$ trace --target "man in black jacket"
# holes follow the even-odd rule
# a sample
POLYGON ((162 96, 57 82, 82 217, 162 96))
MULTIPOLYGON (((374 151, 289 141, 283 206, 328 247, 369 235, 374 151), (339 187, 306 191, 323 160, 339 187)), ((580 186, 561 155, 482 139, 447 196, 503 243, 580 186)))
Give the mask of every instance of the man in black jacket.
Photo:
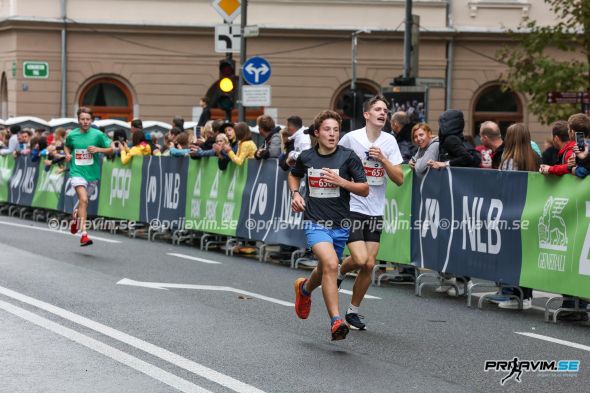
POLYGON ((280 127, 276 127, 273 119, 267 115, 262 115, 257 118, 257 123, 260 135, 265 139, 265 144, 256 151, 255 158, 259 159, 278 158, 281 153, 281 146, 280 127))
POLYGON ((465 145, 465 141, 463 133, 465 123, 462 111, 450 109, 444 112, 439 118, 439 161, 429 160, 428 165, 435 169, 447 167, 479 167, 481 160, 477 152, 473 149, 468 149, 465 145))

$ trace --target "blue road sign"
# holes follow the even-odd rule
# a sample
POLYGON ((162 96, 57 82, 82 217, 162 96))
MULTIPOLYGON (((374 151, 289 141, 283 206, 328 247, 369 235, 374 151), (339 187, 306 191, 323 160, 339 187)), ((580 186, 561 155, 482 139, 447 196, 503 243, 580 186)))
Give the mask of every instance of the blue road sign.
POLYGON ((255 56, 250 58, 244 63, 243 67, 243 71, 244 79, 248 84, 253 85, 261 85, 267 82, 271 75, 271 67, 269 62, 265 59, 261 57, 255 56))

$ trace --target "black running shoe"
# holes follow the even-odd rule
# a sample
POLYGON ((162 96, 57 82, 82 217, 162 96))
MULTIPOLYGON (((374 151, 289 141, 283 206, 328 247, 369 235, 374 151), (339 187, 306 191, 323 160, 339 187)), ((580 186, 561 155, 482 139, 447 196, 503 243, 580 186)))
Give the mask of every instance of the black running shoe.
POLYGON ((363 317, 359 316, 359 314, 355 313, 347 313, 345 317, 346 321, 350 326, 352 328, 356 330, 365 330, 366 325, 365 324, 362 320, 363 317))

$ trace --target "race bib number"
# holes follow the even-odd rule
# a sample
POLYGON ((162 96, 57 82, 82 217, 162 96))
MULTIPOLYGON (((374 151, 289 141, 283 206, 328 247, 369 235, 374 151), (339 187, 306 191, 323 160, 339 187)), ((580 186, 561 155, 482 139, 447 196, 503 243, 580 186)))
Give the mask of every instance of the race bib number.
POLYGON ((74 157, 75 163, 78 166, 85 166, 92 165, 93 163, 93 154, 87 151, 89 150, 85 149, 75 149, 74 153, 74 157))
MULTIPOLYGON (((321 169, 317 169, 309 168, 308 171, 308 178, 310 197, 317 198, 336 198, 340 196, 340 188, 327 182, 324 177, 321 169)), ((339 174, 339 170, 335 169, 336 174, 339 174)))
POLYGON ((381 163, 377 161, 373 160, 368 160, 364 159, 363 164, 364 170, 367 178, 367 182, 369 185, 378 186, 383 185, 385 180, 384 175, 384 169, 381 163))

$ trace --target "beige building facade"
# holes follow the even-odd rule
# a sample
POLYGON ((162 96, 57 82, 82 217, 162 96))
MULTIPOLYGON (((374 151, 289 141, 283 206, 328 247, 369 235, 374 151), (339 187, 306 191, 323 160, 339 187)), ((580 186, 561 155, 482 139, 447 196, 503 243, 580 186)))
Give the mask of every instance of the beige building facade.
MULTIPOLYGON (((30 115, 47 119, 73 116, 77 107, 83 104, 95 105, 101 117, 134 118, 169 121, 176 115, 191 119, 201 97, 213 90, 219 77, 219 61, 225 56, 214 51, 214 26, 224 22, 208 0, 0 0, 0 79, 1 118, 30 115), (49 70, 47 79, 26 79, 24 63, 47 62, 49 70)), ((351 33, 362 29, 370 31, 359 34, 357 53, 357 75, 359 87, 368 93, 391 89, 390 81, 403 72, 403 39, 405 2, 401 0, 249 0, 248 24, 259 26, 260 36, 248 39, 247 54, 264 56, 272 64, 272 104, 266 110, 283 123, 288 116, 298 113, 308 124, 319 110, 338 107, 342 96, 350 86, 352 74, 351 33)), ((501 94, 498 84, 505 66, 495 60, 496 52, 508 43, 506 30, 517 27, 526 15, 546 25, 555 22, 543 0, 414 0, 413 13, 420 17, 419 77, 427 82, 427 119, 437 130, 436 119, 447 108, 464 110, 467 132, 472 132, 481 120, 496 120, 506 124, 516 121, 527 122, 537 142, 544 139, 550 130, 527 111, 527 97, 522 93, 501 94)))

